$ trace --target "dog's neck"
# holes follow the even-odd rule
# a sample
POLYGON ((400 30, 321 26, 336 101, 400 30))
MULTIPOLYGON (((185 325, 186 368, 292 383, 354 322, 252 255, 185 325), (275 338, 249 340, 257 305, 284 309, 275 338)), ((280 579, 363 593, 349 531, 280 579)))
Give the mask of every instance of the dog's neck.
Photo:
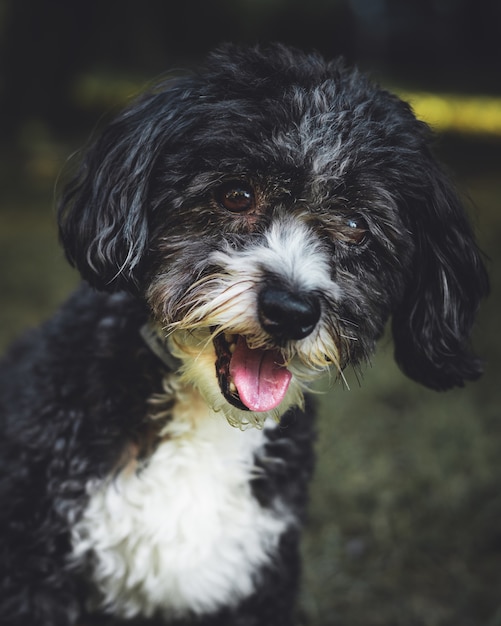
POLYGON ((180 368, 181 361, 174 356, 171 352, 165 337, 161 330, 155 322, 150 320, 140 328, 140 332, 141 336, 148 347, 164 364, 170 371, 175 372, 180 368))

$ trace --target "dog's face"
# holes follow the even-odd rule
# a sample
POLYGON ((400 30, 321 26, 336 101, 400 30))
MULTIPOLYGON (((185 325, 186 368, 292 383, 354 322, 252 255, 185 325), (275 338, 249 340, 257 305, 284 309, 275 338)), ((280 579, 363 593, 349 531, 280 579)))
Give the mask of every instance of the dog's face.
POLYGON ((172 350, 184 362, 185 376, 200 386, 210 403, 236 421, 257 421, 300 401, 300 385, 330 368, 339 373, 349 364, 358 364, 369 356, 391 315, 398 363, 408 375, 433 388, 444 389, 479 375, 480 367, 467 345, 479 299, 488 291, 486 275, 467 220, 451 186, 429 152, 429 132, 404 103, 341 65, 276 46, 265 50, 228 47, 213 55, 203 73, 166 83, 142 98, 106 129, 68 189, 60 208, 61 236, 69 258, 92 284, 102 289, 127 289, 146 299, 156 321, 169 333, 172 350))

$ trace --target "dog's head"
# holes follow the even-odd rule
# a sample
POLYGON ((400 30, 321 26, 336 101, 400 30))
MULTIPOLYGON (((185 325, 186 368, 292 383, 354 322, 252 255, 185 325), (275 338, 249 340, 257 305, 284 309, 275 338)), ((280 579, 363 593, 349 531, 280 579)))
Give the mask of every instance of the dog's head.
POLYGON ((415 118, 408 105, 343 65, 279 46, 245 49, 228 46, 213 54, 201 72, 165 82, 136 102, 105 129, 63 197, 60 209, 60 234, 69 259, 92 285, 104 290, 128 290, 148 300, 154 319, 172 334, 171 346, 217 408, 234 406, 233 413, 270 414, 297 401, 301 382, 332 366, 338 370, 368 358, 391 315, 397 362, 407 375, 431 387, 442 390, 479 376, 482 367, 469 349, 469 336, 479 302, 488 290, 486 274, 466 216, 454 190, 430 152, 430 129, 415 118))

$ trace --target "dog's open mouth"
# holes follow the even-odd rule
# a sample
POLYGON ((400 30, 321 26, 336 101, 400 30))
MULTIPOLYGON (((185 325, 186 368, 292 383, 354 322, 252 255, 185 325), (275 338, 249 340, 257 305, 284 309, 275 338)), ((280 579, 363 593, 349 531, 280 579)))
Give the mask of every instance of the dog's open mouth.
POLYGON ((216 362, 216 371, 221 391, 228 402, 240 409, 261 412, 272 410, 280 404, 286 395, 292 375, 285 365, 280 351, 271 349, 252 349, 248 347, 245 337, 237 334, 224 333, 216 336, 214 342, 217 357, 216 362))

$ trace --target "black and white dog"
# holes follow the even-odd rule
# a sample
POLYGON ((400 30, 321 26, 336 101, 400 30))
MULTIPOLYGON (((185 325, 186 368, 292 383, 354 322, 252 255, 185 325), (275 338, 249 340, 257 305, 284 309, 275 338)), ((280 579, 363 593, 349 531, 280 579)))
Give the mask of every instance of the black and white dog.
POLYGON ((0 622, 4 626, 183 623, 258 626, 291 624, 298 576, 298 543, 313 463, 312 409, 304 393, 310 382, 329 370, 337 374, 368 359, 391 316, 397 361, 406 375, 434 389, 445 389, 478 377, 482 369, 467 345, 478 304, 488 290, 486 274, 467 219, 452 186, 431 155, 429 127, 415 119, 408 105, 343 65, 276 45, 264 48, 224 47, 212 55, 201 72, 167 81, 139 99, 106 128, 66 190, 59 210, 60 236, 70 261, 86 281, 52 319, 12 347, 1 367, 1 568, 0 622))

